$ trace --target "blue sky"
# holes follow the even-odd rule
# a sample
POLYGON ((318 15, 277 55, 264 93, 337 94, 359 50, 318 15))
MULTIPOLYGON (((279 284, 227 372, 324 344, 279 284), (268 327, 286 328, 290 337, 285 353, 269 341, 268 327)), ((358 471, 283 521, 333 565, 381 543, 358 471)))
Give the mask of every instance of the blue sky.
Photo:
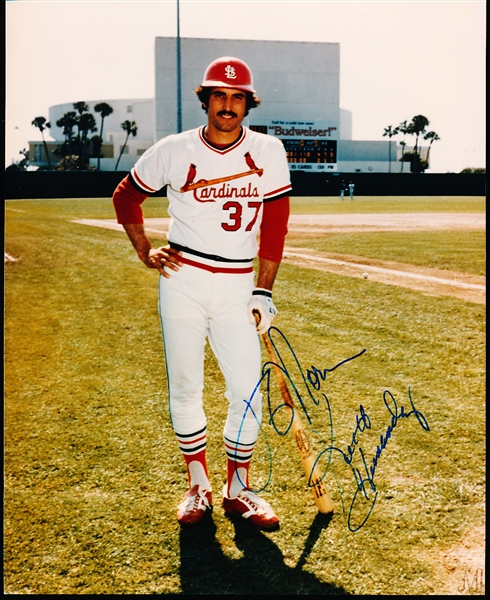
MULTIPOLYGON (((479 0, 455 1, 425 0, 343 1, 180 0, 180 33, 182 37, 329 42, 341 43, 340 106, 353 112, 353 140, 382 140, 384 128, 422 114, 430 120, 430 126, 441 138, 431 149, 431 172, 458 172, 464 167, 485 167, 485 113, 486 2, 479 0)), ((115 98, 148 98, 154 96, 154 37, 176 35, 176 0, 112 0, 14 0, 6 3, 7 60, 6 91, 6 164, 10 164, 27 140, 39 140, 39 133, 30 124, 34 117, 48 114, 49 106, 65 102, 115 98)))

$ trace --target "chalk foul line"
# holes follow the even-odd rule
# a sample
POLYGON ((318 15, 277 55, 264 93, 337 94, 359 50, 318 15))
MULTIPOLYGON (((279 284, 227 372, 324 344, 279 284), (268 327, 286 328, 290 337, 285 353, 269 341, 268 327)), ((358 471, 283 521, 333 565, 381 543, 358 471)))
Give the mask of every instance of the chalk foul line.
POLYGON ((284 258, 295 257, 304 260, 310 260, 314 262, 319 262, 353 268, 367 272, 374 272, 403 277, 410 278, 422 281, 429 281, 449 286, 467 289, 473 289, 481 291, 486 291, 486 285, 472 284, 428 275, 396 270, 380 267, 327 258, 315 256, 316 255, 304 254, 285 250, 284 258))

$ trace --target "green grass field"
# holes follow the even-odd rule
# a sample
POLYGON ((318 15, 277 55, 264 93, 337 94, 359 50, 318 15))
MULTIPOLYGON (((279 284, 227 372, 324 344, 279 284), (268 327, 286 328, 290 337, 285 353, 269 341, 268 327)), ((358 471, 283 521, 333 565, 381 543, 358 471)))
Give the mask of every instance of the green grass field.
POLYGON ((405 196, 387 197, 359 196, 353 201, 347 200, 342 202, 336 197, 292 197, 291 202, 291 214, 306 214, 329 213, 333 214, 352 213, 430 213, 445 212, 458 213, 485 212, 485 198, 473 196, 460 196, 456 197, 439 196, 435 197, 427 196, 405 196))
MULTIPOLYGON (((275 336, 282 356, 312 418, 311 435, 318 452, 327 449, 332 416, 334 453, 326 481, 336 508, 331 522, 318 515, 292 439, 276 432, 285 423, 278 417, 274 427, 265 417, 252 468, 252 486, 269 484, 263 492, 282 520, 279 532, 262 534, 225 518, 219 503, 226 467, 221 432, 226 415, 223 379, 208 348, 204 397, 208 418, 208 457, 215 498, 213 521, 193 529, 180 530, 174 512, 186 488, 185 468, 168 418, 166 379, 157 307, 157 273, 144 268, 123 233, 72 223, 71 219, 114 218, 110 199, 6 201, 6 252, 18 260, 5 264, 5 415, 4 588, 7 594, 374 594, 429 595, 449 593, 485 593, 476 570, 484 567, 485 443, 485 306, 447 297, 435 297, 404 288, 282 264, 273 293, 279 313, 274 323, 285 335, 303 372, 320 385, 307 387, 291 351, 275 336), (360 449, 376 473, 371 477, 377 499, 364 525, 352 532, 368 515, 375 493, 366 481, 366 499, 358 489, 354 473, 366 480, 360 449), (382 397, 396 401, 398 418, 393 419, 382 397), (336 364, 363 351, 363 355, 331 371, 336 364), (409 393, 421 419, 411 412, 409 393), (316 407, 307 390, 321 403, 316 407)), ((410 233, 399 239, 391 234, 337 234, 325 240, 304 240, 323 250, 398 261, 477 274, 485 274, 485 235, 451 232, 447 234, 410 233)), ((327 198, 293 198, 292 212, 485 212, 485 198, 360 198, 350 205, 327 198)), ((146 217, 166 216, 166 199, 150 198, 145 204, 146 217)), ((280 402, 276 387, 271 386, 274 407, 280 402)))

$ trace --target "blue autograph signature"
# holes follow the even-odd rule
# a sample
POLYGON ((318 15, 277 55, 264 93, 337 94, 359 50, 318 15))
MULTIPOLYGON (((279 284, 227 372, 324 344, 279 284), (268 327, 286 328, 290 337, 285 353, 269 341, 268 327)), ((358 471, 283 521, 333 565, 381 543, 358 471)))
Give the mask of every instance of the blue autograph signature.
MULTIPOLYGON (((424 430, 431 431, 426 418, 415 406, 408 387, 409 409, 398 405, 392 393, 387 390, 383 393, 383 402, 390 415, 389 424, 379 438, 379 442, 371 458, 367 457, 359 442, 359 435, 372 428, 371 419, 361 404, 355 418, 355 425, 350 442, 345 450, 335 446, 332 411, 328 397, 321 389, 329 373, 346 363, 362 356, 366 350, 343 360, 331 368, 319 369, 313 366, 304 372, 286 336, 278 328, 270 327, 269 337, 278 358, 278 363, 270 361, 263 365, 262 376, 251 397, 252 399, 259 388, 265 381, 269 422, 277 434, 283 436, 287 434, 292 425, 295 410, 300 410, 310 426, 314 426, 313 419, 305 403, 309 398, 317 408, 324 402, 327 419, 327 436, 321 436, 316 430, 312 431, 323 447, 316 460, 315 466, 321 459, 326 462, 322 477, 327 473, 333 458, 333 453, 339 453, 343 460, 349 467, 353 476, 354 491, 348 514, 348 528, 354 532, 363 527, 373 511, 378 495, 375 479, 376 470, 381 457, 395 429, 400 421, 414 416, 424 430), (278 367, 291 388, 295 409, 284 402, 274 405, 270 379, 272 370, 278 367), (287 369, 285 360, 271 337, 275 331, 285 343, 290 355, 287 360, 293 364, 292 369, 287 369), (360 464, 360 468, 354 465, 354 458, 360 464), (316 397, 314 392, 320 392, 320 398, 316 397), (294 378, 293 370, 298 370, 294 378)), ((250 409, 252 413, 251 400, 247 400, 244 417, 250 409)), ((272 469, 270 465, 269 477, 262 490, 270 483, 272 469)), ((262 434, 270 451, 264 431, 260 429, 262 434)), ((309 486, 312 484, 310 473, 309 486)))

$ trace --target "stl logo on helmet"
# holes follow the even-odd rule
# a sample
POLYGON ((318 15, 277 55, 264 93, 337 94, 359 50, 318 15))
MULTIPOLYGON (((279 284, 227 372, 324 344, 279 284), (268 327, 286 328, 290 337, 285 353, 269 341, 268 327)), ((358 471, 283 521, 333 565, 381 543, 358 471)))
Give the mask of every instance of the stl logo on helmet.
POLYGON ((237 75, 236 77, 235 69, 233 66, 229 65, 227 65, 225 69, 225 75, 227 79, 236 79, 237 75))

